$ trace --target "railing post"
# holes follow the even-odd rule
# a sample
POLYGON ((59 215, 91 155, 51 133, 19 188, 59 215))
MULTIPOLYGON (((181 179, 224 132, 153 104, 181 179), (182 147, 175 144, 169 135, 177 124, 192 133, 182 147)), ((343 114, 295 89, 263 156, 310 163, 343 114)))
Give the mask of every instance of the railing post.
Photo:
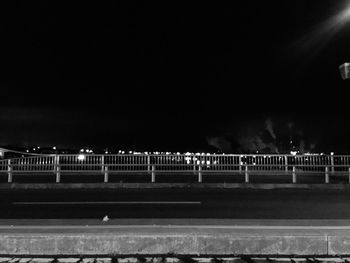
POLYGON ((325 167, 325 183, 328 184, 329 182, 329 171, 328 167, 325 167))
POLYGON ((202 168, 201 163, 198 168, 198 182, 201 183, 202 183, 202 168))
POLYGON ((8 183, 12 183, 13 177, 12 168, 11 161, 9 158, 8 163, 8 170, 7 168, 8 172, 8 183))
POLYGON ((108 183, 109 176, 108 173, 108 166, 105 166, 104 169, 104 182, 107 183, 108 183))
POLYGON ((249 175, 248 170, 248 166, 249 165, 245 166, 245 183, 249 183, 249 175))
POLYGON ((60 177, 61 173, 60 172, 59 157, 58 155, 55 155, 54 167, 55 169, 56 179, 56 183, 60 183, 60 177))
POLYGON ((101 173, 105 172, 104 171, 104 167, 105 169, 104 164, 104 155, 102 155, 101 158, 101 173))
POLYGON ((285 156, 285 171, 287 174, 288 170, 288 156, 285 156))
POLYGON ((331 172, 334 173, 334 156, 332 151, 331 156, 331 172))
POLYGON ((155 165, 152 165, 151 178, 151 182, 154 183, 155 183, 155 165))
POLYGON ((101 170, 104 175, 104 182, 107 183, 108 181, 108 166, 105 165, 105 159, 104 157, 106 156, 102 155, 101 162, 101 170))
POLYGON ((292 173, 292 182, 294 185, 297 181, 296 168, 294 165, 293 167, 292 170, 293 168, 292 173))
POLYGON ((242 171, 242 157, 240 154, 239 159, 239 173, 243 172, 242 171))
POLYGON ((196 158, 194 154, 192 158, 193 162, 193 174, 196 174, 196 161, 198 161, 194 158, 196 158))
POLYGON ((148 154, 147 159, 147 173, 149 174, 151 171, 151 166, 150 157, 148 154))

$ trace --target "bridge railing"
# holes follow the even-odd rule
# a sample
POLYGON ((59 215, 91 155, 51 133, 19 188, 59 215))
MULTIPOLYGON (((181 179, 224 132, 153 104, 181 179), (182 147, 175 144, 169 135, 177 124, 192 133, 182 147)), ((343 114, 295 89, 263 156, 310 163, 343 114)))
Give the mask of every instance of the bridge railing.
POLYGON ((198 181, 202 182, 202 175, 208 173, 241 173, 245 175, 245 182, 249 182, 249 175, 255 173, 263 174, 284 173, 293 175, 293 182, 296 182, 296 174, 317 173, 325 174, 326 182, 329 181, 329 174, 350 174, 350 155, 260 155, 245 154, 241 155, 233 154, 115 154, 117 155, 109 154, 104 155, 94 154, 59 154, 57 155, 41 155, 22 158, 5 159, 0 161, 0 173, 6 173, 8 176, 8 182, 12 182, 13 175, 17 173, 54 173, 56 176, 56 182, 60 182, 60 177, 62 173, 96 173, 104 175, 104 181, 108 183, 108 175, 118 173, 139 173, 150 174, 154 183, 156 173, 194 173, 198 175, 198 181))

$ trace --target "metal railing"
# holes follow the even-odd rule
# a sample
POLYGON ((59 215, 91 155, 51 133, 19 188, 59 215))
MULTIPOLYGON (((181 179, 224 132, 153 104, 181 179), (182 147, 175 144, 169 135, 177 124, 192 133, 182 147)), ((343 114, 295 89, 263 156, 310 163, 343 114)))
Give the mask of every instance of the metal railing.
POLYGON ((202 178, 204 174, 216 174, 221 173, 228 174, 232 174, 236 173, 244 175, 244 182, 249 183, 249 175, 254 174, 270 175, 271 174, 291 174, 292 182, 296 183, 297 179, 297 175, 318 173, 325 175, 325 182, 329 183, 329 174, 348 175, 350 183, 350 155, 257 155, 245 154, 241 155, 233 154, 119 154, 115 155, 109 154, 104 155, 92 154, 59 154, 57 155, 41 155, 22 158, 17 158, 0 160, 0 174, 7 174, 7 181, 12 183, 14 174, 27 174, 31 173, 40 174, 55 174, 57 183, 61 181, 61 174, 71 174, 75 173, 82 174, 100 174, 104 176, 104 182, 108 182, 110 174, 116 174, 139 173, 151 176, 151 182, 156 182, 156 174, 167 173, 173 174, 184 173, 196 174, 198 177, 198 182, 202 182, 202 178))

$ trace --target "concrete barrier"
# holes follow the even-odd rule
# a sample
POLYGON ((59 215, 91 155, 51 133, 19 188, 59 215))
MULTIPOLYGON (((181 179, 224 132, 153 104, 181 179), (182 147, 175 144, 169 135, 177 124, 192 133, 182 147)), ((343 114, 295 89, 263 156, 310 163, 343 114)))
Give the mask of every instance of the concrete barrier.
POLYGON ((344 254, 350 254, 350 236, 339 240, 335 237, 329 238, 323 235, 303 236, 295 236, 291 235, 285 236, 224 235, 182 234, 154 234, 150 235, 138 234, 123 235, 105 234, 31 234, 27 234, 0 234, 0 255, 40 255, 42 256, 57 255, 165 255, 169 254, 178 255, 281 255, 285 256, 292 255, 298 255, 302 256, 309 255, 326 256, 330 254, 336 254, 340 251, 344 254))
POLYGON ((275 189, 308 189, 343 190, 350 190, 350 184, 282 184, 260 183, 184 183, 58 183, 5 183, 0 185, 0 190, 34 190, 71 189, 160 189, 164 188, 173 189, 260 189, 264 190, 275 189))

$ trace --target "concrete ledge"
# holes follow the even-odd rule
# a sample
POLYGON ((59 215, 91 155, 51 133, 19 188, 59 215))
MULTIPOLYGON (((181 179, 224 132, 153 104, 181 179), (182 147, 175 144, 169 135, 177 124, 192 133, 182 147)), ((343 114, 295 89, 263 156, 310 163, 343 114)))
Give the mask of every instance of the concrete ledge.
POLYGON ((350 184, 275 184, 263 183, 259 184, 241 183, 33 183, 29 184, 25 183, 4 183, 0 185, 0 190, 31 190, 64 189, 159 189, 163 188, 176 189, 264 189, 268 190, 271 189, 315 189, 346 190, 350 190, 350 184))
POLYGON ((195 235, 187 234, 177 235, 171 234, 161 235, 157 234, 151 235, 143 235, 77 234, 71 235, 53 234, 38 235, 32 234, 4 234, 0 236, 0 255, 113 255, 163 255, 167 254, 180 255, 313 255, 324 256, 328 255, 328 241, 327 236, 322 235, 316 236, 251 236, 229 235, 195 235))
POLYGON ((329 236, 328 239, 328 250, 330 254, 337 255, 349 255, 350 253, 350 236, 329 236))

